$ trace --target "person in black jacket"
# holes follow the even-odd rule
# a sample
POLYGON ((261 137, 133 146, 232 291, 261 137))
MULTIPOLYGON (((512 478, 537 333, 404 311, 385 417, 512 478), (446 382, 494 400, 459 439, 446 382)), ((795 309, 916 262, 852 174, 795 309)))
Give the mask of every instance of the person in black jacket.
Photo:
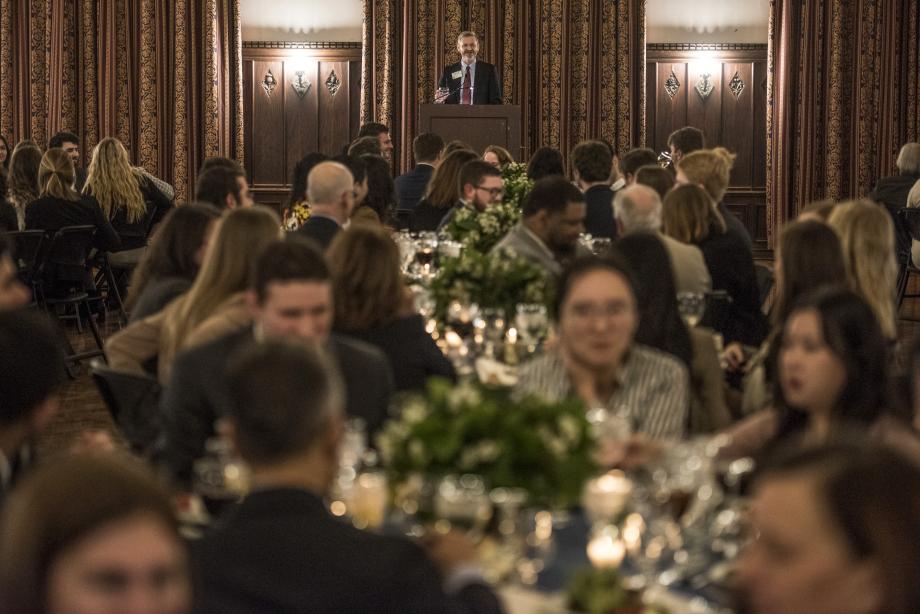
POLYGON ((574 170, 574 178, 579 187, 584 193, 587 209, 585 221, 585 231, 595 237, 615 239, 617 234, 612 205, 614 193, 609 184, 609 177, 612 164, 612 155, 610 150, 602 141, 585 141, 577 145, 572 153, 572 162, 574 170))
POLYGON ((6 200, 7 188, 6 173, 0 172, 0 231, 5 231, 10 232, 19 230, 19 225, 16 211, 12 204, 6 200))
POLYGON ((758 347, 768 333, 766 319, 761 309, 752 253, 739 235, 728 229, 725 221, 706 191, 698 185, 677 185, 666 197, 663 206, 663 229, 666 234, 681 242, 696 245, 702 252, 711 276, 713 290, 725 290, 731 300, 722 319, 710 323, 723 336, 726 345, 736 341, 744 345, 758 347))
POLYGON ((301 236, 311 239, 324 250, 328 248, 335 236, 341 231, 342 227, 350 218, 355 206, 354 179, 348 168, 337 162, 326 161, 318 164, 309 173, 307 187, 307 198, 311 207, 311 215, 297 232, 301 236))
POLYGON ((371 344, 379 348, 387 355, 394 377, 396 390, 422 390, 430 376, 441 376, 456 380, 454 368, 437 346, 425 327, 425 323, 414 307, 412 294, 404 284, 400 271, 399 249, 385 231, 371 226, 354 227, 336 238, 329 250, 328 257, 333 276, 335 315, 335 329, 342 334, 371 344))
POLYGON ((111 221, 121 240, 121 247, 118 251, 127 252, 112 261, 133 265, 139 261, 147 244, 147 238, 152 227, 160 222, 173 205, 171 201, 159 191, 152 181, 131 166, 126 149, 118 139, 109 137, 102 140, 95 148, 83 192, 94 197, 111 221))
POLYGON ((884 205, 891 216, 895 226, 896 234, 896 249, 898 257, 898 263, 906 262, 907 255, 911 248, 911 240, 906 228, 900 223, 897 214, 898 210, 907 206, 908 195, 916 182, 920 180, 920 143, 907 143, 901 148, 896 164, 900 174, 893 176, 880 178, 869 196, 872 201, 884 205))
POLYGON ((502 105, 502 93, 498 78, 496 66, 477 59, 479 48, 479 41, 475 32, 465 31, 459 34, 457 41, 457 49, 462 61, 445 67, 439 83, 439 90, 435 102, 449 104, 502 105))
POLYGON ((429 184, 444 147, 444 140, 435 133, 422 133, 415 137, 413 144, 413 152, 416 165, 414 169, 396 178, 394 182, 397 195, 399 209, 406 210, 413 210, 417 207, 429 184))
POLYGON ((343 414, 342 385, 333 363, 319 346, 297 341, 270 340, 241 349, 230 361, 228 377, 231 400, 226 422, 228 434, 251 470, 252 493, 222 517, 215 529, 193 545, 192 558, 197 587, 196 611, 204 613, 333 612, 340 614, 372 612, 428 613, 443 612, 500 613, 499 601, 476 572, 476 557, 468 540, 455 535, 433 539, 429 551, 441 567, 442 575, 423 549, 404 537, 386 536, 360 531, 332 516, 324 504, 338 473, 343 414), (444 593, 442 582, 455 590, 451 597, 444 593))
POLYGON ((227 413, 231 399, 225 372, 228 357, 234 350, 255 339, 260 340, 270 337, 291 337, 319 341, 336 363, 344 378, 346 390, 346 410, 349 416, 363 418, 369 433, 377 432, 387 418, 393 382, 386 355, 371 345, 330 333, 333 316, 333 294, 329 271, 322 254, 308 241, 292 235, 288 240, 270 245, 254 263, 250 301, 253 312, 253 326, 180 353, 174 361, 169 379, 161 400, 161 412, 164 422, 159 457, 180 484, 188 485, 194 461, 204 454, 206 439, 214 434, 214 422, 227 413))
MULTIPOLYGON (((66 226, 89 225, 95 226, 94 246, 101 251, 112 251, 120 248, 121 241, 108 219, 94 198, 87 196, 82 197, 72 188, 74 177, 73 165, 68 155, 62 149, 49 149, 42 158, 39 171, 40 198, 27 205, 25 216, 25 230, 39 229, 44 231, 49 238, 58 230, 66 226)), ((85 283, 86 271, 82 266, 79 270, 49 269, 45 271, 45 278, 50 287, 59 281, 69 285, 75 282, 85 283)))
POLYGON ((429 231, 436 231, 441 225, 443 220, 458 203, 461 197, 460 188, 460 179, 461 171, 465 164, 471 161, 480 159, 477 154, 469 150, 458 150, 446 155, 434 173, 428 185, 426 193, 411 215, 410 224, 411 229, 416 232, 429 231))

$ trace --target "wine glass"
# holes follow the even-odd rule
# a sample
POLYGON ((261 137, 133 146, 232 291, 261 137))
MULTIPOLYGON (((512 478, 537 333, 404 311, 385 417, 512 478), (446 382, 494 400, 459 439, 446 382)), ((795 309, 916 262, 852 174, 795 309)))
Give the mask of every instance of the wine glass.
POLYGON ((515 325, 518 333, 526 345, 529 353, 534 353, 547 334, 548 328, 548 318, 546 306, 542 304, 519 304, 516 308, 516 312, 515 325))
POLYGON ((465 339, 471 336, 474 332, 474 320, 477 318, 479 311, 478 305, 474 303, 468 303, 458 300, 453 300, 448 304, 447 315, 447 323, 461 338, 465 339))
POLYGON ((422 276, 429 279, 433 273, 433 267, 438 244, 438 239, 436 233, 430 232, 424 232, 419 234, 419 238, 416 244, 416 250, 415 255, 416 261, 420 267, 422 276))
POLYGON ((703 294, 688 292, 682 292, 677 294, 677 299, 679 312, 689 327, 695 327, 699 322, 704 314, 706 305, 705 298, 703 294))
POLYGON ((230 442, 219 436, 208 438, 205 444, 205 455, 193 463, 193 491, 201 497, 210 515, 216 516, 229 506, 238 501, 248 492, 249 474, 245 464, 234 454, 230 442))
POLYGON ((612 239, 605 237, 596 237, 591 240, 591 250, 596 255, 603 255, 611 249, 612 245, 612 239))
POLYGON ((434 510, 438 521, 435 526, 445 532, 453 528, 458 528, 468 533, 471 537, 476 538, 481 536, 492 515, 492 506, 482 478, 476 475, 466 474, 459 476, 447 476, 439 483, 434 500, 434 510))

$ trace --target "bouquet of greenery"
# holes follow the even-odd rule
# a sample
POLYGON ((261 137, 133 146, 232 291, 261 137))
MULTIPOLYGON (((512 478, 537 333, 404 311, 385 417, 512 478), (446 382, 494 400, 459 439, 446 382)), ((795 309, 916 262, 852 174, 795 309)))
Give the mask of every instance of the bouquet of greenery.
POLYGON ((467 207, 459 208, 445 228, 446 233, 454 240, 463 244, 463 248, 476 251, 480 253, 486 253, 503 238, 520 219, 521 215, 519 209, 514 205, 503 202, 491 205, 483 212, 467 207))
POLYGON ((569 607, 572 611, 590 614, 667 614, 666 609, 656 606, 643 604, 640 593, 623 588, 618 571, 614 569, 600 569, 586 568, 574 574, 567 588, 567 596, 569 607))
POLYGON ((435 303, 435 317, 440 322, 445 323, 448 305, 454 300, 476 304, 481 308, 503 309, 508 317, 513 316, 517 303, 540 303, 549 305, 552 295, 552 287, 544 270, 535 264, 507 252, 483 253, 473 250, 462 250, 460 257, 443 259, 439 270, 430 287, 430 294, 435 303))
POLYGON ((597 471, 592 455, 595 443, 582 403, 576 401, 548 402, 533 396, 515 398, 510 389, 489 387, 471 381, 455 386, 446 380, 432 379, 425 394, 404 398, 400 417, 389 422, 378 437, 377 443, 385 466, 395 484, 406 483, 414 473, 434 478, 457 473, 479 474, 489 487, 521 488, 529 495, 529 504, 553 507, 568 507, 578 503, 584 483, 597 471))
POLYGON ((510 163, 503 169, 502 174, 505 194, 502 202, 520 211, 523 198, 530 190, 533 186, 533 182, 527 176, 527 165, 519 163, 510 163))

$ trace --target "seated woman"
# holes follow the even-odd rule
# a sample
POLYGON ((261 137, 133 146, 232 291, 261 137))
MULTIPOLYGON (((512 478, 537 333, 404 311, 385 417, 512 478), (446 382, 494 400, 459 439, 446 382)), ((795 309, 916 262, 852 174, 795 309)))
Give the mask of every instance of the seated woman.
POLYGON ((728 427, 731 421, 726 399, 723 375, 711 329, 688 328, 678 310, 675 285, 668 254, 660 239, 650 233, 637 232, 629 234, 617 241, 614 248, 630 266, 637 281, 636 291, 639 315, 639 324, 635 342, 666 352, 677 358, 690 370, 690 395, 689 432, 694 434, 712 432, 728 427))
POLYGON ((865 200, 841 203, 835 206, 827 222, 837 233, 840 238, 851 289, 862 297, 871 308, 880 325, 884 336, 893 344, 896 340, 897 334, 895 298, 896 294, 897 265, 895 257, 895 234, 893 222, 886 209, 870 201, 865 200))
POLYGON ((366 194, 361 203, 356 202, 356 208, 352 214, 353 221, 365 221, 380 224, 390 224, 396 207, 396 195, 391 166, 383 157, 366 153, 360 157, 365 164, 366 174, 366 194))
POLYGON ((536 394, 553 401, 571 397, 580 398, 588 408, 606 410, 600 413, 615 414, 629 421, 637 431, 651 437, 680 438, 685 434, 689 399, 687 367, 673 356, 640 344, 635 338, 640 322, 632 275, 627 265, 613 256, 604 259, 590 257, 577 260, 564 270, 557 287, 554 309, 558 337, 556 347, 522 366, 516 390, 519 394, 536 394))
POLYGON ((130 312, 130 321, 136 321, 157 313, 173 300, 188 290, 194 281, 202 264, 209 243, 217 227, 221 213, 215 207, 208 205, 188 204, 174 209, 165 217, 143 258, 133 273, 125 306, 130 312))
POLYGON ((456 380, 454 368, 437 346, 426 330, 422 316, 415 311, 411 295, 404 283, 400 271, 398 247, 382 229, 359 225, 337 236, 330 247, 328 257, 333 277, 336 331, 379 347, 387 356, 393 372, 396 390, 421 390, 430 376, 440 376, 456 380))
POLYGON ((743 611, 753 614, 903 614, 920 612, 920 551, 915 547, 920 539, 920 473, 916 465, 890 450, 859 444, 835 443, 825 446, 797 451, 770 462, 755 483, 751 520, 756 538, 749 543, 735 569, 748 606, 743 611))
POLYGON ((133 323, 107 340, 105 350, 109 365, 113 369, 133 373, 146 373, 154 359, 157 364, 155 371, 161 383, 167 382, 174 357, 180 350, 213 340, 250 325, 252 317, 246 300, 251 264, 266 246, 281 237, 281 223, 276 214, 267 208, 235 208, 222 219, 215 238, 205 255, 201 270, 189 290, 158 313, 133 323))
POLYGON ((527 175, 529 179, 535 182, 543 178, 551 176, 565 176, 565 167, 561 152, 558 149, 550 147, 539 147, 531 157, 528 163, 527 175))
POLYGON ((911 415, 890 398, 887 344, 872 310, 859 296, 847 289, 828 289, 806 296, 791 310, 778 339, 774 367, 776 374, 773 390, 773 407, 752 415, 729 430, 731 442, 723 452, 725 457, 756 456, 796 437, 811 442, 822 442, 841 429, 853 428, 866 432, 873 441, 894 447, 920 461, 920 442, 910 423, 911 415))
POLYGON ((436 231, 439 227, 442 220, 452 208, 456 205, 460 198, 459 178, 461 169, 467 162, 478 159, 477 155, 470 150, 460 149, 445 155, 439 166, 435 170, 429 183, 424 196, 412 214, 410 220, 411 230, 415 232, 428 231, 436 231))
POLYGON ((32 140, 22 140, 10 154, 6 199, 15 209, 18 222, 17 230, 25 228, 25 212, 28 205, 40 197, 40 187, 38 177, 39 169, 43 155, 42 151, 32 140))
POLYGON ((147 471, 125 456, 79 455, 43 465, 28 476, 6 503, 0 529, 0 599, 4 612, 60 614, 72 613, 101 614, 108 612, 151 612, 189 614, 192 594, 187 551, 168 495, 147 471))
POLYGON ((726 344, 736 341, 749 346, 758 347, 766 336, 766 322, 760 306, 760 299, 751 251, 736 233, 728 231, 725 221, 706 191, 696 185, 677 185, 667 194, 662 209, 664 233, 683 243, 693 244, 700 248, 711 276, 713 290, 725 290, 731 299, 724 316, 712 324, 723 336, 726 344))
POLYGON ((777 349, 774 345, 790 312, 804 294, 825 286, 846 287, 847 278, 840 241, 834 231, 822 222, 810 220, 791 223, 782 230, 775 252, 774 271, 776 294, 771 314, 772 331, 757 351, 748 358, 740 344, 734 343, 726 347, 725 354, 728 370, 745 372, 740 414, 747 415, 770 406, 771 398, 770 390, 774 377, 767 358, 777 349))
POLYGON ((174 206, 141 171, 132 167, 126 149, 117 138, 109 137, 99 142, 94 150, 83 192, 94 197, 111 221, 122 242, 117 256, 109 257, 112 265, 132 266, 137 264, 146 248, 149 231, 174 206))
MULTIPOLYGON (((97 249, 105 251, 119 248, 120 240, 105 214, 93 198, 79 195, 73 188, 74 168, 68 154, 58 147, 48 150, 42 158, 39 169, 40 197, 26 207, 25 230, 43 230, 48 237, 64 226, 89 225, 95 226, 94 245, 97 249)), ((86 285, 86 268, 82 266, 66 270, 62 267, 45 271, 46 290, 56 286, 86 285)))
POLYGON ((483 160, 503 171, 509 164, 515 163, 513 157, 507 149, 497 145, 489 145, 484 151, 483 156, 483 160))

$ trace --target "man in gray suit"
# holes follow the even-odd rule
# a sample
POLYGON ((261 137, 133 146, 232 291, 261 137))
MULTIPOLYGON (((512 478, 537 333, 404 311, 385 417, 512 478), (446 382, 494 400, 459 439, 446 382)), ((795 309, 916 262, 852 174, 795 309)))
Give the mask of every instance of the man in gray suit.
POLYGON ((580 190, 563 177, 553 176, 539 180, 525 198, 522 205, 523 218, 493 249, 493 251, 509 251, 542 267, 556 278, 561 274, 564 264, 577 257, 591 255, 578 241, 579 235, 584 232, 584 223, 587 210, 584 196, 580 190))
POLYGON ((656 234, 661 240, 669 255, 674 275, 677 292, 704 294, 711 289, 711 277, 701 251, 698 247, 680 242, 661 233, 662 203, 658 193, 650 187, 635 183, 617 192, 613 204, 614 215, 620 236, 633 232, 648 232, 656 234))

